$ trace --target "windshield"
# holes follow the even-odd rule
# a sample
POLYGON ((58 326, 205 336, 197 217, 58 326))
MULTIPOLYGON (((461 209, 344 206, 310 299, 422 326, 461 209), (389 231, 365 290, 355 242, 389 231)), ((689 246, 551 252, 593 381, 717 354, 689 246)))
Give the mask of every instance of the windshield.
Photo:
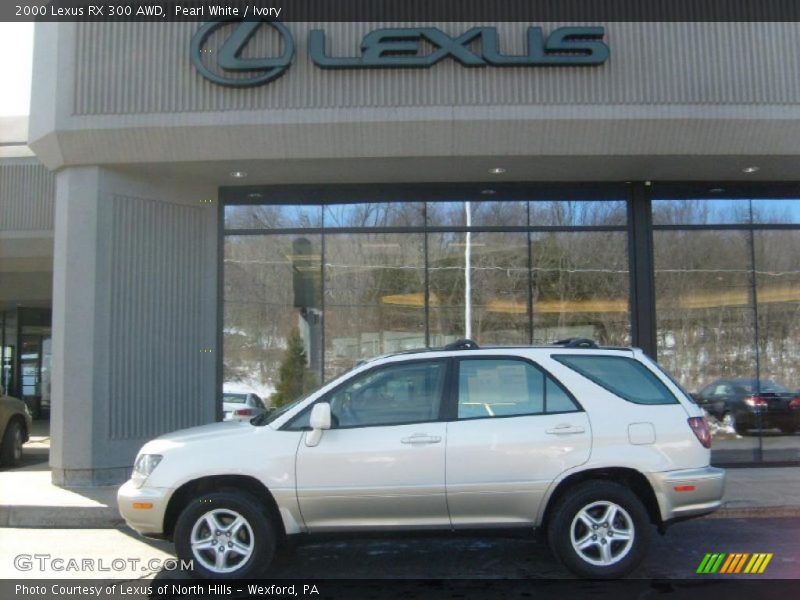
POLYGON ((247 398, 247 394, 225 393, 223 395, 223 403, 245 403, 247 398))
POLYGON ((308 395, 304 396, 297 400, 281 407, 274 407, 268 408, 266 412, 259 415, 250 420, 250 423, 256 426, 262 426, 272 422, 290 410, 310 396, 308 395))

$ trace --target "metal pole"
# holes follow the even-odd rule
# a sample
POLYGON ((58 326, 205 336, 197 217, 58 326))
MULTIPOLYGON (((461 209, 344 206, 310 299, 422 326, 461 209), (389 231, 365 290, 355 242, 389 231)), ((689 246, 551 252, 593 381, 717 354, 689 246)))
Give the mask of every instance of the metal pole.
MULTIPOLYGON (((465 336, 468 340, 472 338, 471 317, 471 232, 468 230, 466 234, 465 255, 465 336)), ((471 216, 470 201, 464 201, 466 221, 465 223, 467 228, 471 228, 471 216)))
MULTIPOLYGON (((760 352, 760 336, 758 302, 757 276, 755 244, 755 239, 753 227, 753 220, 752 199, 749 204, 750 227, 748 231, 748 240, 750 255, 750 272, 751 298, 753 305, 753 317, 754 321, 753 334, 755 338, 755 364, 756 376, 755 395, 759 397, 761 393, 760 380, 761 375, 760 352)), ((762 407, 756 405, 756 415, 758 430, 758 446, 755 452, 755 459, 758 463, 763 461, 763 432, 762 407)))

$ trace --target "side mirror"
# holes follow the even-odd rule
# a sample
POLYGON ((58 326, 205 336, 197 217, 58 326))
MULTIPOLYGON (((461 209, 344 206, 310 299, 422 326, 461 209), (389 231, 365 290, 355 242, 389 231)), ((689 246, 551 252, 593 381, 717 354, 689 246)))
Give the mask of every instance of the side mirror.
POLYGON ((318 445, 322 437, 323 431, 331 428, 331 411, 329 403, 318 403, 313 408, 310 417, 310 425, 313 430, 306 434, 306 445, 310 447, 318 445))

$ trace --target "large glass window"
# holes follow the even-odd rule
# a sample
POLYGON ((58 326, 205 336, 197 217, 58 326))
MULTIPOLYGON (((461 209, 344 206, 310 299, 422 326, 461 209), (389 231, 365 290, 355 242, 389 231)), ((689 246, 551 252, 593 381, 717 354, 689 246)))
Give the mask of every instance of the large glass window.
POLYGON ((740 231, 657 231, 654 236, 656 280, 656 307, 658 339, 658 360, 689 391, 694 392, 716 379, 724 377, 755 377, 754 322, 751 301, 752 294, 748 240, 748 233, 740 231))
POLYGON ((428 225, 433 226, 445 227, 488 226, 512 226, 517 227, 527 225, 528 219, 527 213, 528 202, 522 201, 510 201, 499 200, 495 201, 457 201, 429 202, 427 206, 428 225))
POLYGON ((530 202, 530 225, 535 226, 581 227, 602 226, 611 226, 616 227, 625 226, 627 219, 627 205, 626 201, 610 200, 577 200, 563 201, 554 200, 530 202))
POLYGON ((248 386, 260 397, 268 399, 275 393, 279 383, 279 373, 283 364, 288 364, 290 372, 305 382, 296 392, 308 391, 322 381, 321 235, 272 235, 268 236, 229 236, 225 238, 224 255, 224 291, 223 366, 225 383, 238 383, 248 386))
POLYGON ((317 228, 322 226, 322 208, 318 205, 258 205, 230 205, 225 207, 225 229, 276 229, 317 228))
POLYGON ((352 367, 359 359, 425 346, 425 267, 423 234, 364 234, 330 234, 325 237, 324 289, 325 293, 325 376, 329 379, 352 367))
POLYGON ((753 234, 755 266, 755 276, 758 323, 758 345, 760 377, 800 391, 800 229, 788 231, 758 231, 753 234))
POLYGON ((529 341, 529 309, 528 238, 526 233, 435 233, 428 236, 429 266, 430 337, 432 346, 441 346, 460 338, 468 337, 486 344, 523 344, 529 341))
POLYGON ((270 403, 283 404, 365 360, 382 354, 443 345, 468 336, 483 345, 511 345, 554 340, 579 335, 618 345, 630 340, 625 200, 527 200, 525 190, 473 190, 462 197, 434 185, 428 196, 416 189, 410 199, 402 200, 404 188, 375 188, 372 200, 369 188, 356 186, 337 190, 298 188, 296 204, 289 189, 231 189, 224 210, 224 383, 247 387, 270 403), (559 232, 564 226, 578 226, 583 230, 575 234, 559 232))
POLYGON ((576 337, 586 337, 606 345, 628 345, 630 340, 629 297, 629 279, 626 234, 617 232, 554 232, 532 234, 533 341, 537 343, 551 343, 561 339, 576 337))
POLYGON ((324 207, 325 228, 366 228, 389 227, 421 227, 424 223, 424 204, 420 202, 390 202, 370 203, 332 204, 324 207))
POLYGON ((713 455, 716 462, 767 460, 797 460, 800 439, 794 433, 798 423, 788 407, 798 388, 800 355, 800 228, 786 228, 800 222, 800 200, 781 198, 672 198, 653 201, 657 335, 659 362, 668 369, 708 413, 714 438, 713 455))

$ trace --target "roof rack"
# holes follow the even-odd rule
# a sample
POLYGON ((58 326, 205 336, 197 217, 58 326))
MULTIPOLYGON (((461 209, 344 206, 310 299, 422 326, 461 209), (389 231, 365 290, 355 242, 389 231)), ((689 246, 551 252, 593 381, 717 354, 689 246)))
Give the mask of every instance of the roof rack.
POLYGON ((554 342, 554 345, 564 346, 566 348, 591 348, 595 349, 598 348, 597 343, 592 340, 588 338, 574 337, 576 338, 568 338, 554 342))
POLYGON ((474 350, 479 348, 478 344, 474 340, 468 339, 460 339, 444 346, 443 351, 464 350, 474 350))

